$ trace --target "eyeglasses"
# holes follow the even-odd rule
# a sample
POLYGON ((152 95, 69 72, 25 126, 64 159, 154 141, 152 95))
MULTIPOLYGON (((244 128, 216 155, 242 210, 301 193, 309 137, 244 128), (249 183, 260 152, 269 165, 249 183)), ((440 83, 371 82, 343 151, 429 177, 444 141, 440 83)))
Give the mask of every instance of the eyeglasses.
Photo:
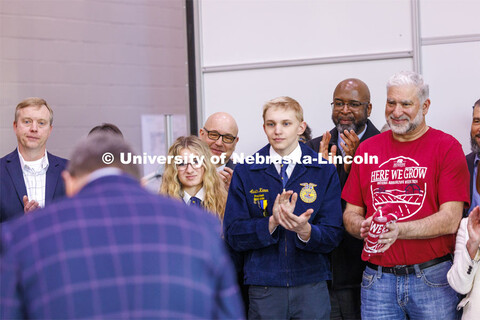
POLYGON ((179 171, 183 171, 187 170, 187 169, 189 165, 193 168, 191 169, 198 169, 202 167, 202 163, 196 160, 192 160, 192 162, 185 162, 177 164, 176 165, 177 170, 179 171))
POLYGON ((345 105, 351 110, 355 110, 353 111, 359 110, 363 105, 367 105, 370 103, 368 102, 363 102, 353 101, 345 102, 341 100, 337 100, 333 102, 332 101, 331 105, 334 110, 339 110, 343 109, 345 105))
POLYGON ((229 134, 223 135, 216 131, 210 131, 204 128, 203 128, 207 133, 207 135, 209 139, 217 141, 220 137, 222 137, 222 141, 227 144, 231 144, 235 141, 236 137, 233 137, 235 136, 229 134))

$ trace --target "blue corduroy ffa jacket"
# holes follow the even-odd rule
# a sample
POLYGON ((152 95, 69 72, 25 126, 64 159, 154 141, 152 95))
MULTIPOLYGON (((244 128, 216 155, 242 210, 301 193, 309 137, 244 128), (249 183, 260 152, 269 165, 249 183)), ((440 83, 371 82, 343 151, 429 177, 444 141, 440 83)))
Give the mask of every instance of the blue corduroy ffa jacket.
MULTIPOLYGON (((295 286, 329 280, 331 276, 327 254, 339 244, 343 231, 341 202, 340 198, 341 192, 338 176, 334 164, 318 163, 318 154, 300 142, 303 160, 307 156, 314 160, 311 164, 297 164, 288 181, 285 189, 296 192, 298 197, 294 213, 299 216, 311 207, 314 211, 309 221, 312 226, 311 237, 307 243, 301 242, 296 233, 279 226, 271 235, 268 229, 268 223, 276 196, 283 191, 282 181, 273 163, 238 164, 235 169, 229 191, 224 220, 224 232, 226 240, 233 249, 245 253, 244 270, 244 282, 248 285, 280 286, 282 287, 295 286)), ((257 152, 260 158, 269 156, 270 144, 257 152)))

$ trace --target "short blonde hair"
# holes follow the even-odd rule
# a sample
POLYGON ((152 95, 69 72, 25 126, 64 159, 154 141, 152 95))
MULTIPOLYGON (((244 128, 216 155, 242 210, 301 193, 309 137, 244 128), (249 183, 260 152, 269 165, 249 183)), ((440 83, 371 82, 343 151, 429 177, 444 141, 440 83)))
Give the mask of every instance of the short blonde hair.
POLYGON ((17 123, 19 113, 20 109, 22 109, 31 106, 38 106, 40 107, 44 105, 48 110, 50 114, 50 127, 53 123, 53 111, 45 100, 41 98, 36 97, 32 97, 24 100, 19 103, 16 108, 14 122, 17 123))
POLYGON ((290 97, 286 96, 281 96, 268 101, 264 104, 263 109, 263 119, 265 122, 265 116, 267 111, 272 107, 279 107, 288 110, 293 110, 297 119, 300 123, 304 121, 303 114, 303 109, 298 102, 294 99, 290 97))

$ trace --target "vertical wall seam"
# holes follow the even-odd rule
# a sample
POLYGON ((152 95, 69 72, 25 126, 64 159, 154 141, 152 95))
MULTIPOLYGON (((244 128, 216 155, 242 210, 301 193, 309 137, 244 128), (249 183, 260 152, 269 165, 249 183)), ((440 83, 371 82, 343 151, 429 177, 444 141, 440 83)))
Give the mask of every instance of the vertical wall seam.
POLYGON ((411 14, 412 36, 412 41, 413 63, 413 71, 418 73, 422 73, 421 56, 421 41, 420 18, 420 11, 419 0, 411 0, 411 14))

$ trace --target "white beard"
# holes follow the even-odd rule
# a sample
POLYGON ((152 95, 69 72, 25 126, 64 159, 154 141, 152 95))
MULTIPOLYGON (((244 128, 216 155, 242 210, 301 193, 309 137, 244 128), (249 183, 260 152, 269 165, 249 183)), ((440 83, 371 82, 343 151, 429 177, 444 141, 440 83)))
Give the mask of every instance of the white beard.
POLYGON ((406 115, 401 116, 399 119, 402 120, 404 119, 409 121, 406 124, 400 125, 393 124, 389 116, 386 120, 389 126, 393 133, 400 135, 403 135, 416 129, 422 122, 424 118, 423 115, 422 109, 420 108, 417 113, 417 114, 413 120, 414 121, 410 121, 406 115))

